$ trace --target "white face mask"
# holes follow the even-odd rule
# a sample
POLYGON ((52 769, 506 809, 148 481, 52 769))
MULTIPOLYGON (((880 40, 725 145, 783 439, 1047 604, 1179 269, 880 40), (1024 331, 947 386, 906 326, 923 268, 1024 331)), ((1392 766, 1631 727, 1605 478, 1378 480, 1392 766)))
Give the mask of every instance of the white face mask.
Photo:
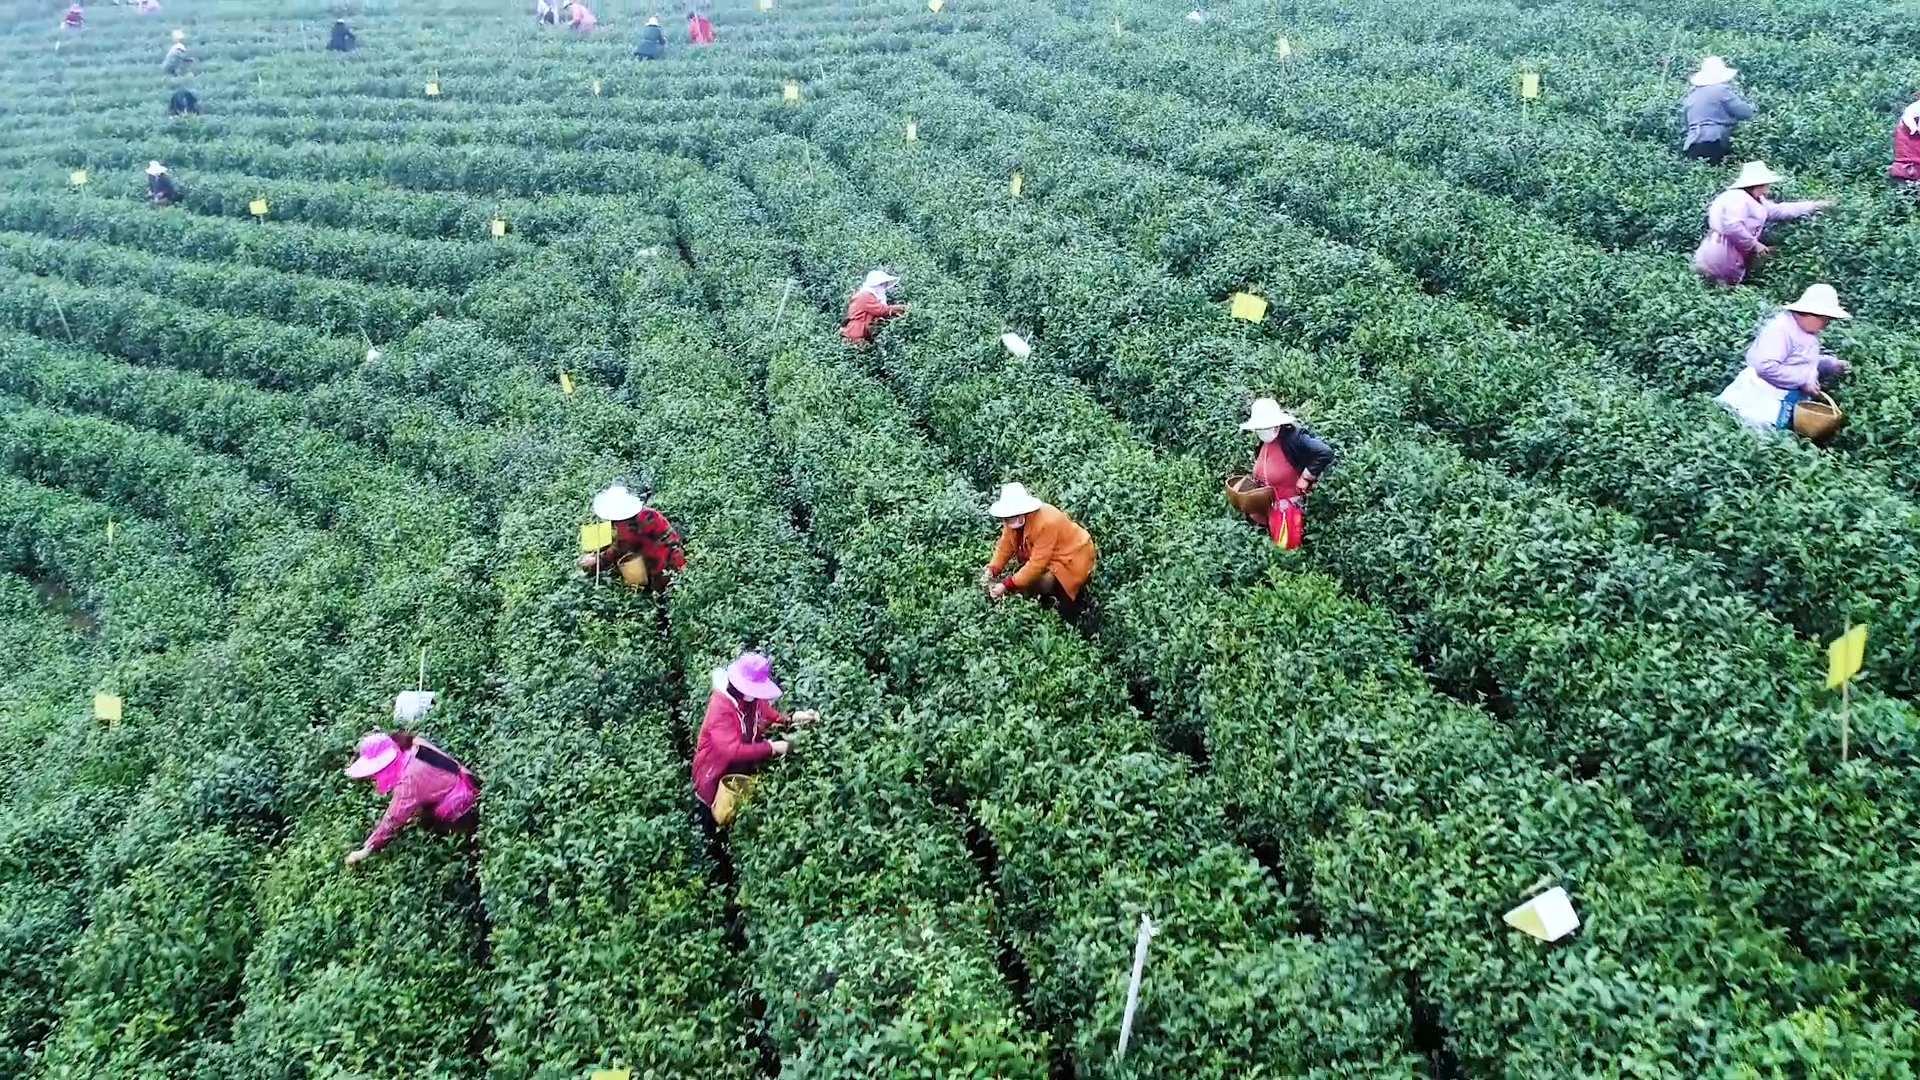
POLYGON ((1023 528, 1027 518, 1027 516, 1023 514, 1008 520, 1009 527, 1016 530, 1023 528))
POLYGON ((1262 428, 1257 431, 1258 439, 1264 443, 1269 443, 1275 441, 1279 433, 1279 428, 1262 428))

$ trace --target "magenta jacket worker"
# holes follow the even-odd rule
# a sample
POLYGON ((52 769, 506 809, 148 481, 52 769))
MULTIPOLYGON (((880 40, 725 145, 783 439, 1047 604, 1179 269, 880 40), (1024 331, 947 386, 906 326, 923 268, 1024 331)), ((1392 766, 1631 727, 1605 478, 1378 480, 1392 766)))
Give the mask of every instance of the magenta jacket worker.
POLYGON ((474 824, 480 787, 478 779, 457 760, 427 740, 404 732, 372 732, 359 741, 356 759, 346 767, 345 774, 356 779, 372 778, 379 792, 393 795, 385 812, 362 846, 346 857, 348 865, 356 864, 386 845, 407 823, 424 814, 429 826, 439 829, 465 829, 474 824))
POLYGON ((770 661, 759 653, 747 653, 712 673, 712 690, 697 740, 691 767, 695 796, 711 812, 723 775, 749 772, 770 758, 785 755, 789 744, 784 740, 769 740, 766 736, 773 729, 790 723, 799 726, 817 719, 817 713, 801 711, 788 718, 772 705, 784 693, 771 677, 770 661))

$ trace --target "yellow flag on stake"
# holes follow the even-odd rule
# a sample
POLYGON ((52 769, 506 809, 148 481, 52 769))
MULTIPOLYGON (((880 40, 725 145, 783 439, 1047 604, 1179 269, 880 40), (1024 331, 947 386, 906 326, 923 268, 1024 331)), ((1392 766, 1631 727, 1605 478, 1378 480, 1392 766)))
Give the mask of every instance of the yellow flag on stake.
POLYGON ((96 719, 106 723, 115 723, 122 719, 123 702, 121 698, 114 695, 96 694, 93 699, 93 711, 96 719))
POLYGON ((116 533, 116 523, 111 519, 109 519, 106 528, 106 535, 108 543, 111 547, 115 539, 116 533))
POLYGON ((497 238, 506 236, 507 226, 506 220, 497 218, 490 221, 490 235, 497 238))
POLYGON ((1268 302, 1261 297, 1247 293, 1242 292, 1233 294, 1231 301, 1231 314, 1234 318, 1257 323, 1263 321, 1268 309, 1268 302))
POLYGON ((559 375, 560 386, 564 394, 573 394, 575 391, 575 384, 568 373, 561 371, 559 375))
POLYGON ((437 80, 426 82, 424 89, 425 95, 429 97, 436 97, 441 95, 440 85, 437 80))
POLYGON ((794 81, 788 81, 783 84, 782 91, 783 100, 790 102, 797 102, 800 98, 800 86, 798 82, 794 81))
POLYGON ((263 198, 257 198, 250 201, 248 205, 249 213, 257 217, 264 216, 268 213, 269 205, 268 201, 263 198))
POLYGON ((1860 671, 1863 665, 1867 630, 1865 625, 1853 627, 1829 644, 1829 666, 1826 683, 1827 688, 1831 689, 1840 687, 1860 671))
POLYGON ((88 183, 88 173, 85 169, 71 172, 69 178, 71 185, 76 187, 84 185, 88 183))
POLYGON ((1529 71, 1522 74, 1521 85, 1521 97, 1525 100, 1534 100, 1538 98, 1540 93, 1540 75, 1536 72, 1529 71))
POLYGON ((1282 35, 1276 39, 1275 48, 1275 53, 1278 58, 1283 59, 1289 58, 1292 54, 1292 49, 1288 36, 1282 35))
POLYGON ((629 1070, 625 1068, 596 1070, 590 1074, 590 1080, 630 1080, 631 1075, 629 1070))
POLYGON ((1022 171, 1016 169, 1012 172, 1009 183, 1009 190, 1011 195, 1015 197, 1019 197, 1023 191, 1024 183, 1024 179, 1022 171))
POLYGON ((580 533, 581 552, 588 553, 599 551, 611 545, 613 535, 611 522, 601 521, 581 526, 580 533))
POLYGON ((917 123, 910 120, 906 122, 905 133, 906 141, 910 143, 917 141, 917 123))
POLYGON ((597 97, 602 95, 602 84, 600 79, 596 78, 591 80, 590 87, 592 94, 597 97))

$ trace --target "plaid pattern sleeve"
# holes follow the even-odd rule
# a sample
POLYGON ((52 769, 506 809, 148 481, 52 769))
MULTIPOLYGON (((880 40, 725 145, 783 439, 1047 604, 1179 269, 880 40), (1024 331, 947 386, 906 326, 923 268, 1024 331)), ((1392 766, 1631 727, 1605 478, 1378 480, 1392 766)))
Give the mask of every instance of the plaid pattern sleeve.
POLYGON ((650 573, 661 573, 671 570, 676 571, 685 567, 681 540, 677 532, 662 514, 652 509, 646 509, 634 518, 614 524, 614 547, 619 554, 638 552, 646 562, 650 573))

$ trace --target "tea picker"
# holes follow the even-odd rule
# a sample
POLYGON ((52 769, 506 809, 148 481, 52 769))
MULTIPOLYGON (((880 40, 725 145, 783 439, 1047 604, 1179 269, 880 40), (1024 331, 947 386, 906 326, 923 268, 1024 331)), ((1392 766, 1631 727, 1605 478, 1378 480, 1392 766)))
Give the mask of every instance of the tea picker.
POLYGON ((1920 89, 1913 91, 1913 99, 1896 122, 1892 139, 1892 162, 1888 169, 1888 175, 1892 178, 1905 181, 1920 181, 1920 89))
POLYGON ((85 17, 83 8, 81 3, 75 2, 66 9, 61 20, 60 26, 62 30, 79 30, 84 28, 85 17))
POLYGON ((881 267, 867 273, 860 286, 849 300, 840 333, 847 342, 864 345, 871 343, 879 322, 906 314, 909 308, 904 304, 889 303, 888 291, 900 281, 881 267))
POLYGON ((1746 162, 1733 182, 1711 202, 1707 214, 1707 233, 1696 250, 1693 266, 1702 277, 1715 284, 1731 286, 1741 283, 1751 260, 1771 254, 1771 249, 1761 242, 1762 230, 1771 222, 1803 218, 1834 205, 1830 199, 1778 203, 1769 198, 1770 186, 1782 179, 1762 161, 1746 162))
POLYGON ((1727 66, 1719 56, 1707 56, 1689 81, 1692 87, 1683 101, 1686 129, 1683 150, 1684 155, 1718 166, 1731 151, 1731 138, 1737 124, 1754 116, 1757 109, 1730 86, 1739 69, 1727 66))
MULTIPOLYGON (((411 820, 424 815, 426 826, 435 831, 471 831, 477 823, 480 782, 464 765, 428 740, 403 730, 370 732, 358 742, 355 759, 344 769, 347 776, 358 779, 373 778, 377 791, 392 796, 387 809, 362 846, 346 855, 346 864, 355 865, 387 844, 411 820)), ((408 723, 419 720, 433 703, 435 694, 422 690, 398 694, 394 706, 394 719, 408 723)))
POLYGON ((583 572, 596 574, 616 570, 627 584, 662 591, 668 586, 670 573, 683 569, 685 564, 681 538, 668 520, 623 486, 615 484, 597 493, 592 502, 592 513, 604 524, 604 544, 581 555, 577 565, 583 572))
POLYGON ((169 111, 171 116, 198 115, 197 97, 189 90, 182 88, 175 90, 169 98, 169 111))
POLYGON ((170 44, 163 59, 163 72, 168 76, 180 75, 195 59, 188 53, 183 40, 175 39, 170 44))
POLYGON ((584 3, 573 0, 567 6, 570 10, 569 25, 574 31, 584 33, 594 30, 597 26, 597 19, 584 3))
POLYGON ((657 16, 650 16, 642 28, 636 47, 636 56, 643 59, 658 59, 664 54, 665 38, 657 16))
POLYGON ((353 51, 357 44, 357 37, 351 29, 345 19, 337 19, 331 29, 329 42, 327 46, 328 51, 345 52, 353 51))
POLYGON ((1012 593, 1038 597, 1042 603, 1055 608, 1070 619, 1082 608, 1082 594, 1097 561, 1097 550, 1088 532, 1059 509, 1032 496, 1020 482, 1006 483, 987 511, 1001 522, 1001 536, 979 580, 992 599, 999 600, 1012 593), (1017 571, 1001 580, 996 580, 1004 568, 1015 559, 1021 564, 1017 571))
POLYGON ((770 660, 758 653, 744 653, 726 667, 711 671, 711 692, 691 763, 693 788, 707 824, 724 829, 732 823, 752 782, 748 773, 770 758, 786 756, 791 743, 765 737, 772 728, 789 725, 797 727, 819 720, 816 711, 799 711, 789 717, 777 711, 772 704, 784 693, 771 676, 770 660))
POLYGON ((1831 433, 1838 423, 1838 412, 1823 391, 1823 379, 1843 375, 1852 369, 1846 362, 1821 350, 1818 334, 1834 319, 1850 319, 1831 285, 1816 284, 1762 325, 1746 352, 1746 364, 1735 379, 1716 399, 1748 424, 1765 429, 1792 429, 1817 440, 1831 433))
POLYGON ((178 200, 178 194, 167 166, 156 160, 150 162, 146 170, 150 204, 162 207, 171 205, 178 200))
POLYGON ((1265 525, 1273 542, 1288 550, 1300 547, 1304 525, 1304 496, 1333 464, 1335 453, 1329 445, 1307 432, 1298 419, 1280 408, 1276 400, 1262 397, 1253 401, 1248 419, 1240 425, 1242 430, 1255 433, 1258 439, 1251 476, 1231 477, 1227 483, 1228 500, 1256 525, 1265 525))

